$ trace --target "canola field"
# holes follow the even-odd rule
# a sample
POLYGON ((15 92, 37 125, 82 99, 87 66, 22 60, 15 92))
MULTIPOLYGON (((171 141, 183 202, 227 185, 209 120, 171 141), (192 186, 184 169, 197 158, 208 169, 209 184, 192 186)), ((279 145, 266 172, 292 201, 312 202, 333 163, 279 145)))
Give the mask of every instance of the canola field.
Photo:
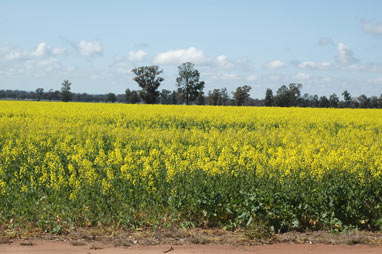
POLYGON ((370 109, 321 109, 299 108, 233 107, 103 104, 45 102, 20 102, 0 101, 0 225, 7 227, 32 228, 55 233, 65 233, 78 227, 95 226, 109 226, 125 228, 148 227, 152 228, 173 227, 218 227, 230 229, 243 228, 264 228, 278 232, 293 230, 345 230, 351 228, 374 230, 382 227, 382 110, 370 109))

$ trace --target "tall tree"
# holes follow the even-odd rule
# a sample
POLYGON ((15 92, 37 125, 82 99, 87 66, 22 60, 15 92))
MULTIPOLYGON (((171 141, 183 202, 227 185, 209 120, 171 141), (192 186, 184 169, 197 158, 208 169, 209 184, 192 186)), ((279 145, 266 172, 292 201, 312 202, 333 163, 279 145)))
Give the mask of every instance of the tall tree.
POLYGON ((222 102, 221 105, 229 105, 230 101, 230 98, 228 93, 227 88, 222 88, 221 91, 221 98, 222 102))
POLYGON ((42 88, 37 88, 35 92, 36 93, 36 97, 37 101, 40 101, 41 100, 43 95, 44 95, 44 89, 42 88))
POLYGON ((109 93, 106 95, 105 102, 109 102, 114 103, 117 99, 116 95, 114 94, 116 93, 109 93))
POLYGON ((297 106, 299 103, 301 99, 301 92, 302 84, 291 83, 289 86, 283 85, 278 89, 276 93, 276 97, 274 98, 274 102, 276 106, 284 107, 297 106))
POLYGON ((319 107, 322 108, 328 108, 330 106, 330 102, 326 96, 321 96, 319 100, 319 107))
POLYGON ((301 97, 301 92, 302 84, 291 83, 288 87, 289 89, 289 97, 290 105, 293 106, 297 106, 301 97))
POLYGON ((159 91, 157 90, 164 78, 160 77, 158 77, 163 71, 164 70, 159 70, 159 66, 155 65, 152 66, 144 66, 136 68, 135 68, 131 71, 137 76, 132 79, 138 83, 138 84, 142 89, 139 93, 140 96, 144 102, 148 104, 155 104, 159 96, 159 91))
POLYGON ((177 99, 177 92, 174 90, 173 90, 170 97, 171 101, 171 104, 175 104, 174 105, 178 104, 177 99))
POLYGON ((177 85, 181 90, 182 93, 185 98, 187 106, 191 102, 195 101, 196 98, 200 97, 203 93, 203 91, 205 83, 204 81, 199 81, 200 77, 200 74, 198 70, 194 68, 194 64, 190 62, 186 62, 179 66, 178 67, 178 75, 179 75, 176 80, 177 85))
POLYGON ((359 103, 359 107, 362 108, 366 108, 370 107, 370 97, 369 99, 366 95, 362 94, 362 95, 357 98, 357 99, 359 103))
POLYGON ((62 82, 61 95, 61 99, 63 102, 67 102, 71 100, 72 96, 72 93, 70 92, 71 86, 70 88, 71 84, 68 80, 64 80, 63 84, 62 82))
POLYGON ((352 102, 352 98, 350 94, 346 89, 342 94, 344 98, 345 107, 350 107, 352 102))
POLYGON ((273 100, 274 100, 273 96, 273 92, 272 90, 268 88, 266 91, 264 102, 264 105, 267 106, 273 106, 273 100))
POLYGON ((138 92, 134 90, 126 89, 125 93, 125 97, 126 103, 131 104, 135 104, 140 102, 140 100, 138 92))
POLYGON ((251 89, 251 87, 246 85, 245 86, 239 87, 236 90, 233 94, 235 105, 239 106, 243 106, 248 99, 250 98, 250 94, 249 93, 251 89))
POLYGON ((290 106, 289 97, 289 91, 287 86, 286 85, 282 85, 277 91, 274 100, 275 105, 281 107, 288 107, 290 106))
POLYGON ((200 92, 196 98, 195 97, 194 103, 197 105, 205 105, 205 97, 202 91, 201 94, 200 92))
POLYGON ((220 89, 214 89, 211 93, 211 91, 208 92, 207 103, 210 105, 222 105, 222 93, 220 89))
POLYGON ((377 96, 371 96, 370 99, 370 107, 373 108, 378 108, 380 107, 379 102, 380 102, 377 96))
POLYGON ((160 104, 172 104, 171 97, 171 92, 170 90, 162 89, 162 91, 160 93, 160 104))
POLYGON ((337 95, 334 93, 331 95, 330 95, 329 99, 329 103, 330 107, 337 107, 339 103, 339 99, 337 95))

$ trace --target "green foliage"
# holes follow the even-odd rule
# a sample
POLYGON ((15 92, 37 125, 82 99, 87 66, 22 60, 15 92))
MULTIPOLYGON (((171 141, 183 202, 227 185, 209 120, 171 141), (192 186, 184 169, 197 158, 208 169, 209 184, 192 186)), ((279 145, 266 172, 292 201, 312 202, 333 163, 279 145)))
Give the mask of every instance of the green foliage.
POLYGON ((148 104, 152 104, 156 103, 159 96, 159 93, 157 89, 159 88, 161 82, 165 79, 161 77, 157 77, 163 72, 163 70, 159 70, 159 66, 154 65, 152 66, 144 66, 136 68, 135 68, 131 71, 137 76, 132 79, 137 82, 140 87, 142 88, 139 94, 143 101, 148 104))
POLYGON ((273 92, 272 90, 268 88, 266 91, 264 102, 264 105, 267 106, 273 106, 274 103, 273 92))
POLYGON ((109 102, 114 103, 116 100, 117 99, 115 94, 113 93, 109 93, 106 95, 105 102, 109 102))
POLYGON ((337 95, 334 93, 331 95, 330 94, 329 101, 330 107, 337 107, 339 103, 339 99, 337 95))
POLYGON ((5 201, 1 205, 2 209, 1 218, 3 222, 11 220, 19 227, 24 227, 25 222, 32 223, 48 232, 59 233, 74 226, 121 225, 132 227, 163 225, 169 222, 163 221, 164 216, 171 218, 170 225, 179 225, 184 228, 197 227, 259 228, 278 233, 293 230, 299 231, 325 229, 335 231, 345 231, 351 228, 377 230, 381 229, 382 199, 380 193, 382 193, 381 178, 370 178, 368 182, 360 183, 353 180, 356 176, 346 173, 328 175, 321 181, 310 179, 287 178, 282 181, 273 177, 259 177, 245 174, 234 176, 229 174, 209 176, 200 171, 198 172, 180 174, 168 185, 161 184, 164 180, 159 176, 152 187, 158 189, 154 195, 148 191, 148 183, 144 181, 134 186, 126 182, 117 181, 118 192, 105 194, 99 189, 94 188, 83 190, 75 201, 69 199, 58 193, 49 195, 43 203, 41 199, 47 194, 40 190, 34 196, 13 194, 9 196, 14 202, 5 201))
POLYGON ((41 100, 44 93, 44 89, 42 88, 37 88, 35 92, 36 93, 36 97, 37 101, 40 101, 41 100))
POLYGON ((239 106, 243 106, 247 99, 248 100, 250 98, 250 94, 249 93, 251 89, 251 87, 246 85, 245 86, 239 87, 236 90, 233 94, 233 98, 234 98, 235 105, 239 106))
POLYGON ((135 104, 140 102, 140 100, 138 92, 133 90, 127 89, 126 88, 125 95, 126 103, 131 104, 135 104))
POLYGON ((300 99, 301 93, 302 84, 298 84, 292 83, 288 86, 284 85, 280 87, 277 91, 276 96, 274 100, 275 105, 281 107, 286 107, 297 106, 300 99))
POLYGON ((62 82, 61 95, 61 99, 63 102, 67 102, 71 100, 72 99, 72 95, 70 91, 71 89, 71 84, 68 80, 64 80, 63 84, 62 82))
POLYGON ((380 112, 373 110, 352 111, 348 110, 280 109, 267 108, 247 109, 239 108, 130 105, 68 104, 63 107, 61 103, 30 103, 2 102, 0 109, 0 149, 0 223, 9 228, 36 228, 57 234, 64 234, 77 227, 92 226, 116 226, 125 228, 148 227, 155 228, 176 226, 184 228, 203 227, 241 228, 247 230, 248 237, 256 237, 256 232, 263 235, 273 232, 299 231, 324 229, 341 232, 355 229, 382 230, 382 181, 379 140, 381 131, 380 112), (293 161, 300 152, 301 158, 293 161), (283 148, 288 157, 282 156, 283 148), (306 164, 299 164, 305 158, 306 164))
POLYGON ((205 83, 204 81, 199 81, 200 77, 200 75, 199 71, 194 68, 195 65, 190 62, 186 62, 179 66, 178 67, 178 72, 179 74, 176 80, 177 85, 181 90, 182 93, 185 98, 187 106, 190 102, 194 102, 198 97, 199 96, 203 94, 203 91, 205 83))
POLYGON ((350 94, 346 89, 342 94, 344 98, 344 101, 345 107, 350 107, 352 103, 352 98, 350 94))

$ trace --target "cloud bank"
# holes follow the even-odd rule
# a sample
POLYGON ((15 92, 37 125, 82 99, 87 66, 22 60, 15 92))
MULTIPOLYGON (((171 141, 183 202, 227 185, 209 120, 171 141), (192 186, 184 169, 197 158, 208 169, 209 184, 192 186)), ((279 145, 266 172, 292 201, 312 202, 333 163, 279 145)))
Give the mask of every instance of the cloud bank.
POLYGON ((95 41, 89 41, 81 40, 76 46, 76 48, 81 55, 84 56, 89 56, 89 57, 103 54, 103 50, 101 45, 99 42, 95 41))

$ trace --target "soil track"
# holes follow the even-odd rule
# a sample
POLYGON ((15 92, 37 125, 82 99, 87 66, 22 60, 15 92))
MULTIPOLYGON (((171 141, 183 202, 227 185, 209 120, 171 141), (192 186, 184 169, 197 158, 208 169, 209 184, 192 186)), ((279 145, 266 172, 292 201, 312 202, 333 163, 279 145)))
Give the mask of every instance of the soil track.
POLYGON ((249 253, 264 254, 311 254, 319 253, 332 254, 342 253, 351 254, 372 253, 378 254, 382 253, 382 246, 354 245, 338 245, 316 244, 297 244, 283 243, 268 245, 245 246, 219 245, 212 244, 204 245, 165 245, 145 246, 117 247, 110 245, 94 245, 88 244, 80 246, 74 246, 68 242, 56 241, 49 241, 35 240, 30 242, 20 241, 16 241, 10 244, 0 244, 0 254, 35 254, 39 253, 60 254, 94 254, 120 254, 124 253, 149 254, 159 254, 163 253, 178 254, 196 254, 200 253, 217 254, 245 254, 249 253))

